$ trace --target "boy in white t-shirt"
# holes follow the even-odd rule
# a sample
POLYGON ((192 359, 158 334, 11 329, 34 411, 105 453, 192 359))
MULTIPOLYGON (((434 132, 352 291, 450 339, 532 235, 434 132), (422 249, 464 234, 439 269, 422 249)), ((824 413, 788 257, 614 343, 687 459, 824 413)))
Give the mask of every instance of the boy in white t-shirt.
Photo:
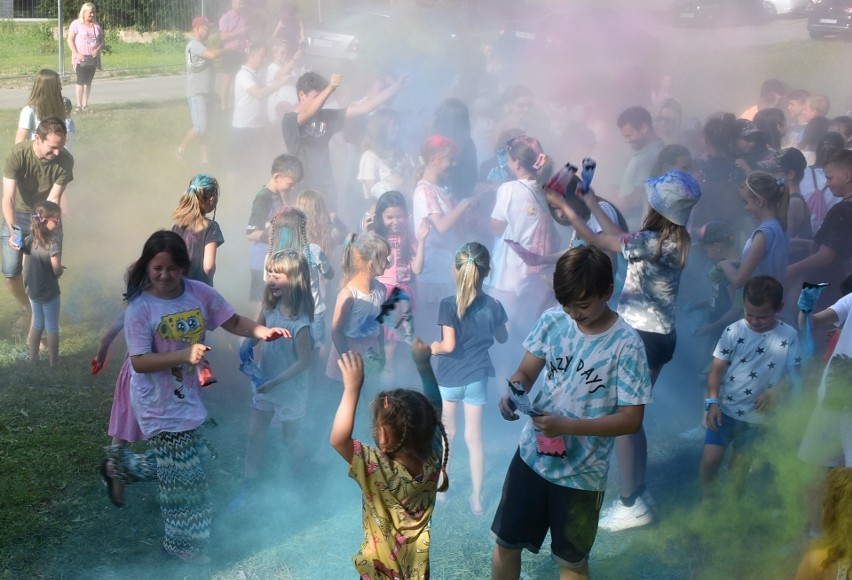
POLYGON ((743 288, 744 318, 726 327, 716 346, 713 361, 708 377, 707 398, 705 402, 707 432, 700 468, 701 483, 705 497, 712 497, 715 487, 716 477, 727 447, 733 444, 729 470, 736 492, 741 491, 749 465, 749 455, 755 442, 763 433, 762 426, 783 383, 797 378, 800 362, 798 332, 792 327, 776 318, 783 307, 783 286, 771 276, 757 276, 749 280, 743 288))
MULTIPOLYGON (((606 253, 590 245, 569 249, 557 262, 553 279, 554 295, 561 306, 545 310, 524 343, 526 351, 517 370, 510 379, 514 392, 529 392, 541 372, 546 371, 542 387, 532 399, 533 411, 522 432, 519 447, 508 469, 501 500, 491 528, 496 540, 492 563, 492 578, 519 578, 522 549, 537 553, 547 533, 551 532, 551 555, 560 568, 560 578, 588 578, 588 557, 595 540, 614 437, 640 430, 644 415, 644 405, 651 401, 651 386, 645 349, 638 333, 606 305, 613 291, 612 263, 606 253)), ((517 407, 509 395, 500 400, 501 415, 508 420, 518 420, 517 407)))

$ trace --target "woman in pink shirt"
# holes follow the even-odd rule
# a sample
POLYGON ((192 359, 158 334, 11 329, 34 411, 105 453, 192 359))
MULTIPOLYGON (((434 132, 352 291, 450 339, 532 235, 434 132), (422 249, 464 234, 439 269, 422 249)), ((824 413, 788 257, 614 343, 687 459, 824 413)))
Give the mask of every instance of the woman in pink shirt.
POLYGON ((96 69, 100 68, 100 57, 104 44, 104 32, 102 26, 94 22, 95 12, 95 5, 87 1, 81 7, 78 18, 73 21, 68 30, 68 44, 71 51, 71 58, 72 66, 77 75, 75 96, 76 102, 75 112, 90 112, 88 105, 92 82, 96 69))

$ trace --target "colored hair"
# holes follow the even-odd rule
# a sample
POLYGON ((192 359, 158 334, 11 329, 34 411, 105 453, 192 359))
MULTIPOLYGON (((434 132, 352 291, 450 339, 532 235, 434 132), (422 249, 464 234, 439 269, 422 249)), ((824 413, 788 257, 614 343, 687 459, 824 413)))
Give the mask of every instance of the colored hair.
POLYGON ((47 229, 46 222, 48 218, 61 218, 61 207, 57 204, 47 200, 36 203, 35 211, 32 215, 30 233, 33 239, 38 246, 43 249, 47 248, 56 241, 55 234, 47 229))
POLYGON ((823 501, 822 520, 823 535, 819 538, 819 542, 827 551, 827 557, 823 564, 824 568, 839 560, 852 557, 852 467, 833 468, 829 473, 826 482, 823 501))
POLYGON ((304 175, 304 170, 301 161, 294 155, 283 154, 276 157, 273 161, 271 169, 271 175, 278 174, 287 177, 291 177, 296 182, 301 181, 304 175))
POLYGON ((64 119, 64 114, 60 117, 48 117, 41 120, 36 130, 36 134, 40 139, 44 140, 51 134, 56 134, 62 137, 67 137, 67 128, 64 119))
POLYGON ((317 244, 326 255, 330 255, 335 243, 331 234, 332 226, 331 219, 324 200, 322 193, 312 189, 306 189, 299 194, 294 205, 303 212, 307 218, 306 227, 306 234, 307 242, 317 244))
POLYGON ((436 134, 428 137, 424 140, 421 146, 421 152, 420 156, 421 165, 418 177, 422 177, 425 167, 433 159, 438 156, 448 154, 454 156, 458 153, 458 147, 452 139, 442 134, 436 134))
POLYGON ((456 251, 454 261, 456 292, 456 301, 458 317, 461 320, 467 310, 482 290, 483 280, 489 275, 491 268, 491 262, 490 255, 486 247, 477 242, 467 242, 456 251))
POLYGON ((514 160, 519 162, 520 166, 530 173, 535 176, 536 182, 539 186, 544 186, 550 178, 553 172, 553 163, 550 157, 544 154, 540 143, 537 139, 524 135, 508 140, 506 145, 508 155, 514 160))
POLYGON ((642 230, 656 232, 660 234, 655 254, 651 261, 658 261, 662 255, 662 251, 665 241, 671 239, 677 245, 678 261, 681 269, 684 267, 689 253, 691 240, 687 228, 676 224, 660 214, 650 206, 643 222, 642 230))
POLYGON ((741 189, 748 192, 754 197, 765 200, 770 207, 774 208, 775 217, 781 224, 783 229, 786 231, 787 225, 787 217, 789 205, 790 195, 788 187, 781 178, 777 178, 765 172, 753 172, 746 179, 741 189))
POLYGON ((307 238, 307 218, 304 212, 294 206, 284 206, 270 219, 270 231, 268 255, 271 255, 281 250, 296 250, 303 253, 311 266, 311 258, 307 238))
POLYGON ((27 104, 32 107, 35 113, 35 117, 39 119, 45 119, 49 117, 58 117, 64 119, 67 115, 63 101, 61 91, 62 89, 60 75, 55 71, 50 69, 41 69, 36 76, 27 104))
POLYGON ((390 253, 390 246, 384 238, 373 232, 367 232, 362 234, 352 233, 347 236, 344 246, 342 260, 342 275, 340 286, 344 287, 354 276, 358 271, 355 261, 355 255, 360 259, 362 267, 376 262, 385 263, 390 253))
POLYGON ((265 267, 267 274, 281 274, 287 277, 287 284, 283 289, 280 298, 276 298, 272 295, 271 286, 267 284, 264 291, 263 302, 265 308, 272 310, 281 305, 292 311, 292 317, 296 318, 305 315, 313 323, 315 306, 311 291, 310 269, 306 256, 296 249, 284 249, 276 252, 267 257, 265 267))
POLYGON ((438 486, 438 492, 445 492, 448 488, 449 482, 447 472, 447 466, 449 454, 449 444, 445 429, 434 407, 422 393, 407 388, 380 392, 371 403, 374 429, 380 426, 391 432, 396 440, 396 444, 393 448, 382 451, 391 458, 398 454, 406 454, 423 463, 430 457, 436 429, 440 431, 443 443, 443 449, 441 465, 442 482, 438 486))
POLYGON ((178 205, 171 216, 177 226, 195 232, 202 232, 208 225, 208 221, 202 207, 202 201, 213 203, 213 211, 215 212, 219 194, 219 184, 215 177, 207 174, 198 174, 191 179, 186 191, 181 195, 178 205))
POLYGON ((553 287, 555 297, 558 303, 564 307, 591 298, 600 298, 606 295, 613 287, 613 268, 612 263, 608 255, 597 247, 590 245, 582 245, 570 249, 561 255, 556 264, 553 276, 553 287))
POLYGON ((767 303, 771 304, 774 310, 779 310, 783 304, 783 286, 778 280, 773 277, 765 275, 761 275, 749 279, 744 286, 743 291, 744 300, 755 306, 761 306, 767 303))
MULTIPOLYGON (((401 192, 394 190, 386 192, 379 197, 376 203, 375 210, 375 215, 372 225, 372 231, 388 240, 390 233, 384 225, 383 216, 384 211, 391 208, 401 208, 407 216, 410 216, 405 198, 401 192)), ((406 218, 406 226, 402 236, 400 251, 400 256, 403 263, 407 263, 413 258, 411 248, 413 239, 410 227, 408 227, 408 221, 406 218)))
POLYGON ((142 254, 130 268, 127 277, 127 285, 124 300, 129 302, 135 299, 150 285, 147 272, 147 267, 157 254, 164 252, 168 253, 174 262, 184 271, 184 275, 190 270, 191 264, 186 244, 182 237, 176 233, 165 230, 158 230, 147 239, 143 247, 142 254))

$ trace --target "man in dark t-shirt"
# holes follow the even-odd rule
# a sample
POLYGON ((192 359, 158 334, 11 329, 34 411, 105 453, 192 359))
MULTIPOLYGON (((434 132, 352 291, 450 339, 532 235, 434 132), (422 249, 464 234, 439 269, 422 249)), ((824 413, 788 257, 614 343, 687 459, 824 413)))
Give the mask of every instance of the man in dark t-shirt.
POLYGON ((73 178, 74 158, 65 148, 67 133, 65 121, 57 117, 49 117, 39 122, 34 141, 24 141, 15 145, 6 156, 4 161, 2 206, 3 222, 0 238, 3 258, 2 271, 11 293, 22 309, 15 323, 16 327, 23 329, 29 323, 30 305, 24 287, 22 275, 22 241, 30 232, 32 216, 38 203, 47 200, 60 204, 67 185, 73 178))
POLYGON ((351 104, 345 109, 323 109, 324 105, 332 94, 342 84, 342 75, 335 73, 328 80, 314 72, 307 72, 299 78, 296 85, 298 102, 294 111, 284 115, 282 122, 283 138, 289 154, 298 157, 304 168, 304 178, 301 187, 316 189, 324 195, 330 207, 337 207, 337 189, 333 178, 329 148, 329 141, 335 133, 342 131, 345 119, 369 113, 386 102, 405 86, 407 77, 403 76, 383 90, 371 96, 351 104))

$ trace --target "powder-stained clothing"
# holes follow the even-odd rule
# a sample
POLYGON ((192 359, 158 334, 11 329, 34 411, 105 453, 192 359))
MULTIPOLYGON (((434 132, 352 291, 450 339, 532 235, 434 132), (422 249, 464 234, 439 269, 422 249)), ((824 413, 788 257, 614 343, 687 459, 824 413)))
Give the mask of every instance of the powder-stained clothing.
MULTIPOLYGON (((606 331, 593 335, 584 334, 560 306, 545 311, 524 342, 524 348, 534 356, 544 360, 544 378, 541 388, 533 392, 532 405, 546 412, 579 419, 592 419, 616 413, 619 406, 644 405, 651 402, 651 387, 647 359, 643 343, 636 331, 620 318, 606 331)), ((526 418, 519 445, 521 457, 527 465, 543 478, 557 485, 590 491, 604 491, 614 438, 608 437, 567 435, 548 439, 540 444, 532 421, 526 418), (564 453, 551 443, 560 439, 564 445, 564 453)))
MULTIPOLYGON (((218 292, 204 283, 183 278, 184 290, 179 297, 165 301, 145 291, 129 303, 125 316, 125 333, 128 353, 131 357, 152 353, 172 352, 185 349, 204 341, 206 331, 215 329, 235 315, 235 310, 218 292)), ((140 373, 133 371, 131 379, 131 398, 135 414, 147 439, 165 431, 173 433, 190 431, 200 426, 207 419, 207 411, 201 399, 197 372, 189 365, 183 364, 173 368, 151 373, 140 373)))
POLYGON ((643 230, 623 237, 621 241, 621 252, 627 262, 627 269, 625 282, 617 312, 635 329, 654 333, 669 334, 674 328, 677 295, 682 269, 679 260, 679 251, 675 241, 667 239, 663 244, 659 259, 655 258, 660 237, 658 232, 643 230))
POLYGON ((354 566, 362 579, 401 578, 416 580, 428 580, 429 574, 430 521, 434 507, 443 454, 441 432, 436 429, 431 453, 424 463, 422 475, 413 477, 403 465, 376 449, 354 439, 353 444, 354 455, 350 465, 349 476, 355 479, 362 491, 362 519, 364 530, 364 540, 360 549, 353 559, 354 566))
MULTIPOLYGON (((262 343, 262 355, 260 363, 260 369, 265 379, 270 380, 283 373, 298 361, 298 354, 296 348, 296 338, 298 333, 306 329, 310 333, 310 321, 305 315, 295 319, 283 316, 278 308, 270 309, 264 308, 266 326, 287 329, 293 338, 262 343)), ((282 421, 292 421, 303 417, 306 411, 309 385, 307 369, 264 393, 255 392, 254 400, 276 405, 276 416, 282 421)))
POLYGON ((761 223, 748 240, 744 246, 741 257, 743 261, 750 252, 755 235, 759 232, 763 234, 766 244, 766 252, 752 273, 752 277, 764 275, 771 276, 777 280, 784 281, 789 253, 789 240, 778 219, 772 219, 761 223))
POLYGON ((789 325, 781 321, 771 330, 761 333, 750 330, 744 320, 739 320, 726 328, 719 340, 714 352, 714 358, 729 362, 720 387, 720 408, 723 413, 732 418, 749 423, 764 423, 766 415, 755 410, 755 401, 766 390, 774 387, 785 377, 797 377, 801 360, 799 352, 798 332, 789 325))

